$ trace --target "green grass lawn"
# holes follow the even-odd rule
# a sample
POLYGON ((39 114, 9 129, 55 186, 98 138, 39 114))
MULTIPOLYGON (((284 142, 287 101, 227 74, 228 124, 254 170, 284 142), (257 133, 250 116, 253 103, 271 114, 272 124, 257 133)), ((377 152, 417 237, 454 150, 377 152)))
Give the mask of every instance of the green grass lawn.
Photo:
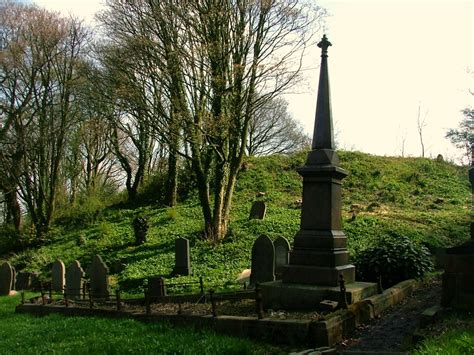
POLYGON ((412 352, 417 355, 429 355, 438 354, 449 355, 474 354, 474 313, 469 313, 465 313, 450 317, 433 326, 437 331, 416 347, 418 348, 412 352))
POLYGON ((15 314, 14 309, 21 299, 18 295, 11 297, 0 297, 0 354, 155 354, 270 354, 288 353, 282 349, 244 339, 220 335, 208 330, 198 330, 190 328, 175 328, 165 323, 146 324, 130 319, 111 319, 95 317, 64 317, 60 315, 54 315, 39 317, 23 314, 15 314))

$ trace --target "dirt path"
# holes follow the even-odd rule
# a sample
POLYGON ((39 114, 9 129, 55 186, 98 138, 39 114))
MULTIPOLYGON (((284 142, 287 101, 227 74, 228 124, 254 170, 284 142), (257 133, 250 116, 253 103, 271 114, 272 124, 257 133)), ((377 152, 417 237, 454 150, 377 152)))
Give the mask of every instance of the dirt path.
POLYGON ((388 310, 377 319, 368 324, 358 328, 351 338, 344 340, 338 347, 339 351, 349 350, 352 351, 404 351, 411 348, 411 337, 418 326, 421 313, 426 309, 435 305, 440 304, 441 292, 441 284, 440 280, 431 280, 426 284, 396 306, 388 310))

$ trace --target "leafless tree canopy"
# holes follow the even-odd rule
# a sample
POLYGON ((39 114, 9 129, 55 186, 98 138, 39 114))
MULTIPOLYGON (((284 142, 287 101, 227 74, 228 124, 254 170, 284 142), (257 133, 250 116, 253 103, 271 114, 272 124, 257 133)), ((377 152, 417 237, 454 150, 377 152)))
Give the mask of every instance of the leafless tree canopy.
POLYGON ((287 151, 305 144, 306 138, 300 128, 288 114, 285 102, 277 96, 297 82, 302 57, 324 12, 311 1, 295 0, 107 0, 105 11, 98 16, 102 26, 95 43, 81 22, 31 6, 2 1, 0 5, 0 109, 0 162, 3 172, 0 185, 10 218, 19 228, 21 213, 18 198, 22 200, 40 236, 48 230, 57 204, 73 203, 79 194, 88 194, 124 179, 129 199, 134 199, 140 186, 155 166, 166 167, 167 204, 174 205, 177 199, 178 167, 184 163, 188 165, 196 182, 204 220, 204 238, 215 241, 222 239, 227 231, 232 198, 238 173, 246 154, 268 154, 287 151))

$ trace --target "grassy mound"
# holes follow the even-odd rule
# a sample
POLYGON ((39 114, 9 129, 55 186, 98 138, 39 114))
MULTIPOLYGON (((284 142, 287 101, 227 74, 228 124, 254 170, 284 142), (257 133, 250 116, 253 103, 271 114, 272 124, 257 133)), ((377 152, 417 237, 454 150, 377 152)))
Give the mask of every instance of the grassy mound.
MULTIPOLYGON (((152 205, 131 208, 126 206, 105 208, 97 212, 94 221, 79 223, 73 218, 64 218, 54 226, 46 242, 41 247, 29 249, 3 257, 13 263, 17 270, 42 271, 46 274, 56 258, 62 259, 66 265, 75 259, 80 260, 83 266, 88 266, 93 255, 99 253, 110 267, 119 262, 127 265, 123 271, 112 273, 114 282, 133 289, 140 285, 143 278, 154 275, 169 275, 174 265, 174 241, 178 236, 190 239, 192 267, 195 276, 204 276, 206 286, 229 287, 240 271, 250 267, 250 251, 254 240, 263 233, 273 239, 282 235, 292 243, 293 237, 299 228, 300 211, 298 201, 301 197, 301 180, 295 169, 304 164, 306 153, 289 156, 275 156, 247 159, 240 174, 233 203, 229 233, 221 244, 212 244, 201 239, 202 221, 200 206, 196 197, 191 194, 186 201, 171 209, 152 205), (148 242, 139 246, 134 245, 132 222, 136 216, 147 216, 149 225, 148 242), (266 220, 248 220, 248 214, 257 192, 265 192, 264 196, 259 198, 266 202, 268 207, 266 220)), ((470 190, 466 168, 428 159, 381 157, 355 152, 340 152, 341 165, 351 173, 343 182, 343 222, 351 254, 355 255, 363 250, 375 239, 382 235, 403 236, 419 241, 430 247, 455 245, 467 238, 469 217, 470 190)), ((185 281, 194 277, 181 277, 185 281)))

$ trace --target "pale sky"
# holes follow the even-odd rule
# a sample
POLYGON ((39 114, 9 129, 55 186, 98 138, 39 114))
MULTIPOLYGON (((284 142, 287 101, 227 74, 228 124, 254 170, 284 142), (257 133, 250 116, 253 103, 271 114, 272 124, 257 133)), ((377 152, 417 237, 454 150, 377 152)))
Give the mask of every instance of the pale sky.
MULTIPOLYGON (((418 108, 420 103, 422 116, 426 116, 424 132, 426 156, 441 154, 452 160, 461 155, 444 136, 447 129, 456 127, 462 117, 461 110, 468 106, 474 106, 474 97, 468 93, 474 89, 474 1, 450 0, 320 0, 319 4, 327 9, 331 15, 326 21, 325 30, 333 46, 329 48, 329 71, 331 86, 333 116, 340 148, 356 150, 379 155, 401 155, 402 140, 405 140, 405 155, 420 156, 421 148, 416 125, 418 108)), ((308 134, 312 134, 313 129, 320 56, 319 48, 315 47, 313 51, 308 51, 303 66, 307 85, 299 85, 294 94, 286 95, 293 115, 304 127, 308 134)), ((103 0, 35 0, 38 5, 67 14, 72 14, 92 22, 94 13, 102 8, 103 0)))

